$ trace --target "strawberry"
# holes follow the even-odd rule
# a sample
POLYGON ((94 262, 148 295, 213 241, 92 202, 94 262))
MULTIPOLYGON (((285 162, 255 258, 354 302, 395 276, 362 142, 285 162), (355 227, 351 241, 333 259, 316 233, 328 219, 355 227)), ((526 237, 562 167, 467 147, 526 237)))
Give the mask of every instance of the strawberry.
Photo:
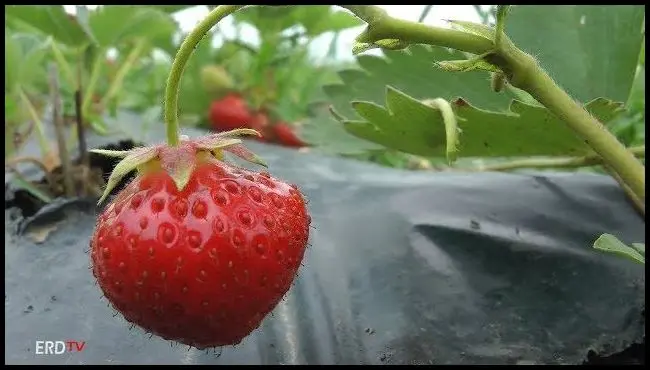
POLYGON ((273 127, 273 131, 277 141, 283 146, 299 148, 307 146, 301 139, 297 137, 291 126, 286 123, 282 122, 277 122, 273 127))
POLYGON ((261 133, 261 136, 257 139, 263 142, 268 140, 267 134, 269 127, 269 119, 267 114, 263 111, 257 111, 251 118, 248 122, 246 127, 257 131, 261 133))
POLYGON ((206 92, 213 94, 219 94, 230 89, 234 87, 234 83, 231 77, 223 67, 215 65, 209 65, 202 68, 201 73, 201 81, 206 92))
POLYGON ((124 157, 109 178, 107 188, 100 203, 120 180, 135 168, 139 173, 115 198, 99 216, 90 243, 92 270, 99 286, 110 303, 128 321, 158 336, 202 349, 212 347, 237 344, 259 326, 264 317, 276 306, 291 286, 304 255, 308 240, 310 220, 303 197, 296 187, 271 176, 265 172, 257 172, 233 166, 223 161, 223 152, 227 151, 254 163, 262 163, 255 155, 244 148, 234 135, 257 133, 247 128, 191 140, 182 136, 179 146, 160 145, 123 152, 99 150, 93 152, 111 156, 124 157))
POLYGON ((227 95, 223 98, 212 102, 209 112, 209 118, 213 128, 218 131, 224 131, 247 127, 248 124, 252 117, 252 115, 245 101, 240 95, 233 93, 227 95))

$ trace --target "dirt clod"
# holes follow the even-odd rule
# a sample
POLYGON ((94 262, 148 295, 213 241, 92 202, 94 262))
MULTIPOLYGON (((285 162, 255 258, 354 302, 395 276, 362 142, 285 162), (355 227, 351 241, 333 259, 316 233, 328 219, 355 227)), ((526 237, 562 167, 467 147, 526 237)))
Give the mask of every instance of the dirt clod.
POLYGON ((50 233, 57 229, 57 224, 51 224, 49 225, 45 225, 31 228, 27 235, 31 239, 37 244, 41 244, 45 242, 50 233))

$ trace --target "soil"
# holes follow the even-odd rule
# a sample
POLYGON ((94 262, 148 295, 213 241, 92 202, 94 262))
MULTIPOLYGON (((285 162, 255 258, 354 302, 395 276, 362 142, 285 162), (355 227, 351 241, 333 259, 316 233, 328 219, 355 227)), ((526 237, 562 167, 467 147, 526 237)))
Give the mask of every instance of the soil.
MULTIPOLYGON (((120 158, 113 158, 89 152, 89 159, 90 169, 86 169, 78 156, 73 161, 73 167, 71 171, 76 194, 82 198, 98 198, 115 165, 119 162, 120 158)), ((13 193, 13 197, 6 195, 5 204, 5 209, 18 208, 21 212, 23 218, 28 218, 35 214, 47 204, 34 196, 26 190, 20 189, 11 192, 6 187, 5 192, 13 193)), ((52 170, 49 181, 47 176, 43 176, 33 183, 39 188, 45 189, 56 198, 64 197, 63 174, 60 166, 52 170)), ((124 140, 117 143, 103 146, 98 149, 113 150, 127 150, 133 148, 137 144, 130 140, 124 140)), ((116 194, 134 177, 130 175, 123 179, 110 194, 116 194)))

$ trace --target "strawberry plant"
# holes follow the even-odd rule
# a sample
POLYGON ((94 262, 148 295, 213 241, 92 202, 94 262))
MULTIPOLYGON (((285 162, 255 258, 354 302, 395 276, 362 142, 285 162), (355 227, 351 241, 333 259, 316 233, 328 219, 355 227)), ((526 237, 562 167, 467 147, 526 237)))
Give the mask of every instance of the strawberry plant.
MULTIPOLYGON (((101 134, 107 134, 110 129, 104 121, 105 113, 114 114, 123 94, 123 88, 128 76, 141 66, 144 57, 151 54, 154 48, 173 50, 168 41, 176 30, 176 24, 168 13, 170 9, 145 6, 103 6, 91 11, 84 6, 76 6, 77 14, 73 16, 67 15, 62 6, 6 6, 6 27, 19 34, 28 33, 40 39, 45 52, 44 60, 56 63, 61 74, 61 94, 64 106, 64 115, 74 121, 74 109, 75 94, 79 93, 82 97, 82 111, 85 123, 101 134), (116 60, 112 60, 107 56, 110 49, 115 49, 119 52, 116 60)), ((141 78, 140 84, 145 85, 146 78, 141 78)), ((71 135, 75 135, 74 129, 71 135)))
MULTIPOLYGON (((197 60, 204 60, 200 72, 202 82, 212 101, 212 107, 219 104, 226 95, 234 93, 241 97, 253 119, 249 121, 240 123, 237 127, 246 127, 260 130, 264 141, 291 147, 308 145, 298 138, 297 125, 307 117, 309 103, 317 98, 318 86, 327 81, 329 68, 309 55, 309 49, 317 38, 327 32, 337 33, 360 24, 359 20, 344 11, 335 11, 329 6, 315 6, 304 8, 251 7, 234 14, 235 25, 248 25, 256 28, 260 36, 259 46, 249 44, 238 36, 226 39, 222 34, 223 44, 218 51, 210 50, 209 42, 198 45, 197 60), (296 139, 284 140, 279 138, 278 132, 285 137, 291 136, 296 139)), ((186 86, 197 84, 183 81, 181 87, 188 95, 182 94, 179 103, 182 107, 191 104, 193 109, 204 104, 205 97, 199 97, 186 86)), ((210 127, 216 130, 232 126, 226 117, 223 122, 215 121, 214 109, 210 108, 209 114, 210 127)), ((194 60, 189 62, 188 73, 196 80, 196 67, 192 67, 194 60)))
MULTIPOLYGON (((104 119, 107 113, 114 116, 122 94, 124 83, 134 70, 141 69, 142 57, 150 54, 154 47, 163 47, 165 38, 170 37, 176 26, 168 14, 161 10, 135 6, 101 7, 91 12, 85 6, 77 6, 77 16, 66 14, 62 6, 6 6, 5 45, 6 64, 5 105, 7 109, 5 124, 7 131, 5 168, 14 173, 12 180, 18 187, 26 190, 41 202, 48 202, 56 196, 96 195, 103 184, 102 174, 90 168, 84 140, 84 132, 87 126, 102 134, 118 131, 120 127, 108 127, 104 119), (36 134, 41 150, 41 158, 13 157, 13 153, 31 133, 36 134), (27 181, 21 174, 20 167, 26 163, 33 164, 45 173, 46 184, 37 184, 27 181), (67 156, 75 143, 79 146, 80 156, 77 162, 67 156), (46 106, 55 107, 51 120, 43 120, 46 106), (107 57, 109 49, 118 49, 118 58, 112 59, 107 57), (50 134, 56 138, 56 150, 47 138, 50 134), (121 20, 116 27, 115 19, 121 20), (55 66, 56 71, 48 73, 55 66)), ((140 84, 147 80, 148 76, 141 76, 140 84)))
MULTIPOLYGON (((388 148, 396 152, 437 159, 445 158, 448 164, 460 164, 479 157, 483 163, 478 169, 491 170, 507 170, 530 167, 547 168, 571 168, 601 164, 620 183, 639 212, 645 213, 644 163, 635 157, 645 157, 643 113, 629 117, 634 111, 645 112, 628 101, 632 85, 638 97, 644 69, 636 68, 644 36, 642 7, 626 6, 605 9, 600 7, 514 7, 508 27, 510 37, 504 34, 506 7, 501 7, 494 27, 469 22, 451 21, 451 30, 395 19, 377 7, 346 7, 370 25, 357 39, 354 52, 360 53, 370 48, 382 48, 386 57, 358 56, 359 68, 340 72, 342 83, 326 86, 326 91, 333 101, 333 112, 338 124, 324 118, 318 118, 318 124, 337 137, 348 133, 344 147, 322 134, 320 145, 333 151, 356 155, 388 148), (620 42, 603 47, 598 35, 605 29, 620 42), (545 42, 535 30, 548 29, 556 32, 555 43, 545 42), (566 50, 580 51, 580 58, 565 58, 566 50), (559 80, 566 91, 558 86, 551 75, 559 80), (528 157, 524 160, 502 161, 519 157, 528 157), (547 19, 553 19, 553 28, 546 24, 547 19), (487 73, 491 73, 491 83, 485 81, 487 73), (636 139, 624 139, 629 134, 636 139), (526 52, 514 45, 522 45, 526 52)), ((312 124, 312 130, 324 131, 312 124)))
MULTIPOLYGON (((259 164, 258 158, 242 147, 235 135, 257 133, 246 128, 194 139, 178 136, 178 111, 180 79, 187 62, 204 35, 221 20, 243 6, 218 6, 186 37, 174 59, 165 91, 166 144, 123 152, 96 151, 106 155, 125 158, 114 168, 101 202, 118 181, 135 168, 140 175, 100 214, 91 244, 93 272, 110 303, 130 321, 158 335, 201 348, 238 343, 255 328, 289 288, 303 255, 308 237, 309 219, 302 196, 296 189, 272 177, 242 169, 236 169, 222 161, 224 150, 259 164), (270 247, 282 262, 282 267, 265 262, 256 250, 268 251, 270 247), (254 270, 256 278, 266 277, 273 287, 251 279, 254 270), (247 230, 262 221, 255 235, 247 230), (171 286, 166 281, 172 273, 176 279, 171 286), (228 264, 227 273, 218 267, 228 264)), ((423 70, 420 60, 427 60, 446 72, 468 72, 473 80, 451 101, 435 89, 422 89, 419 97, 408 95, 397 86, 406 75, 383 74, 397 87, 372 79, 360 72, 347 74, 351 80, 378 84, 371 101, 354 101, 351 109, 331 112, 351 134, 380 146, 418 155, 441 155, 451 163, 461 155, 498 157, 580 155, 606 164, 643 211, 645 202, 644 165, 603 125, 611 119, 620 104, 603 98, 593 99, 593 91, 604 91, 615 99, 626 98, 634 75, 625 73, 628 83, 613 86, 587 80, 585 75, 568 76, 564 84, 574 97, 557 85, 537 59, 516 46, 514 41, 505 34, 508 6, 498 6, 495 27, 465 22, 451 22, 456 29, 448 30, 393 18, 375 6, 344 6, 369 25, 356 41, 355 52, 376 48, 402 50, 414 44, 429 44, 455 49, 451 51, 419 46, 410 48, 409 53, 395 52, 390 55, 423 70), (476 71, 490 72, 492 84, 477 76, 476 71), (495 95, 481 94, 481 90, 493 89, 495 95), (345 118, 355 113, 361 118, 345 118), (498 96, 507 87, 512 89, 498 96)), ((644 261, 644 245, 611 246, 618 241, 610 235, 599 238, 595 247, 635 256, 635 260, 644 261)), ((639 8, 618 8, 626 26, 642 24, 643 11, 639 8)), ((589 18, 603 16, 604 9, 587 7, 589 18)), ((380 68, 382 61, 368 59, 367 69, 380 68)), ((522 7, 512 12, 515 19, 531 9, 522 7)), ((269 11, 286 13, 287 7, 272 7, 269 11)), ((641 36, 629 42, 640 47, 641 36)), ((597 71, 608 63, 592 66, 597 71)))
POLYGON ((47 203, 57 196, 64 195, 69 197, 75 195, 101 195, 100 188, 102 184, 101 173, 88 169, 83 126, 81 122, 81 99, 75 101, 78 135, 78 144, 82 160, 80 164, 73 164, 69 156, 69 141, 65 138, 58 70, 55 66, 49 66, 49 73, 42 73, 47 71, 45 60, 47 47, 38 36, 8 31, 5 36, 6 46, 6 70, 5 100, 7 111, 5 115, 5 126, 7 133, 5 156, 5 169, 12 173, 11 181, 16 188, 25 190, 39 203, 47 203), (41 152, 41 157, 15 155, 31 133, 36 135, 41 152), (26 164, 34 166, 44 174, 45 182, 41 184, 32 183, 23 176, 22 170, 26 164), (46 102, 52 109, 51 121, 54 133, 45 123, 42 116, 46 102), (54 148, 48 137, 52 132, 57 140, 54 148), (79 171, 73 169, 77 165, 83 168, 79 171), (42 93, 43 88, 49 90, 47 95, 42 93))
MULTIPOLYGON (((80 6, 71 18, 60 7, 7 6, 5 45, 6 168, 16 174, 13 180, 43 202, 65 194, 97 195, 103 175, 88 167, 83 131, 86 126, 103 134, 130 129, 118 122, 108 125, 104 118, 124 108, 141 112, 152 122, 164 114, 168 143, 125 151, 96 150, 92 152, 118 160, 99 202, 110 201, 98 218, 91 242, 92 271, 104 295, 128 321, 160 336, 200 348, 237 344, 255 329, 291 287, 306 250, 310 219, 303 195, 295 187, 266 173, 240 168, 224 159, 228 153, 258 164, 262 161, 241 145, 240 135, 297 148, 308 145, 315 149, 398 167, 445 170, 502 171, 529 168, 571 169, 598 166, 618 181, 640 213, 645 214, 644 147, 645 136, 644 67, 644 12, 642 7, 551 6, 501 7, 482 13, 483 24, 450 20, 452 30, 422 24, 429 6, 417 22, 399 20, 374 6, 343 6, 347 11, 325 6, 210 6, 211 12, 181 43, 174 40, 178 28, 169 14, 186 6, 105 6, 91 11, 80 6), (353 48, 356 59, 331 79, 331 66, 308 55, 312 40, 326 32, 336 32, 366 23, 353 48), (254 25, 262 38, 258 47, 238 37, 226 40, 215 25, 231 13, 237 23, 254 25), (32 132, 41 144, 42 158, 11 157, 32 132), (33 163, 44 170, 48 185, 30 183, 21 176, 18 164, 33 163), (196 139, 181 136, 178 125, 210 124, 217 133, 196 139), (70 117, 76 140, 65 140, 63 115, 70 117), (133 170, 138 174, 111 201, 108 197, 133 170), (76 141, 81 149, 79 164, 68 158, 69 146, 76 141), (42 119, 47 105, 57 106, 52 122, 42 119), (153 59, 154 48, 174 59, 172 63, 153 59), (363 54, 373 48, 382 50, 381 57, 363 54), (218 50, 211 45, 215 38, 224 38, 218 50), (117 57, 108 61, 108 50, 117 51, 117 57)), ((593 247, 645 263, 645 244, 619 242, 614 235, 602 234, 593 247)))
POLYGON ((180 79, 190 55, 211 25, 203 22, 184 41, 173 63, 165 93, 165 116, 167 143, 149 147, 140 147, 127 151, 93 150, 93 152, 111 157, 123 158, 110 175, 100 204, 129 172, 137 169, 137 175, 110 203, 99 216, 90 244, 93 273, 105 296, 128 321, 154 334, 202 349, 212 347, 237 344, 260 325, 261 321, 278 303, 291 286, 302 260, 308 240, 310 219, 303 196, 297 188, 265 173, 239 168, 224 161, 224 153, 228 152, 248 161, 263 165, 261 160, 242 145, 239 135, 260 135, 255 129, 237 129, 193 139, 179 135, 177 110, 180 79))

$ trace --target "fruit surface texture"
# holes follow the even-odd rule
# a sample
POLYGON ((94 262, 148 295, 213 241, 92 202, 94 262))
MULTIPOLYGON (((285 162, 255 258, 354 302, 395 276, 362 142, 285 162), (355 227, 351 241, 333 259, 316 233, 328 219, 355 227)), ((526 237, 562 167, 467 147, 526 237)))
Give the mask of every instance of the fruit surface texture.
POLYGON ((264 172, 255 172, 214 160, 197 162, 186 184, 180 191, 167 171, 154 169, 139 174, 116 197, 99 216, 90 244, 91 250, 92 270, 105 296, 127 321, 161 337, 201 349, 237 344, 259 326, 266 315, 273 310, 290 288, 301 265, 308 241, 310 220, 304 199, 297 187, 277 179, 264 172))

